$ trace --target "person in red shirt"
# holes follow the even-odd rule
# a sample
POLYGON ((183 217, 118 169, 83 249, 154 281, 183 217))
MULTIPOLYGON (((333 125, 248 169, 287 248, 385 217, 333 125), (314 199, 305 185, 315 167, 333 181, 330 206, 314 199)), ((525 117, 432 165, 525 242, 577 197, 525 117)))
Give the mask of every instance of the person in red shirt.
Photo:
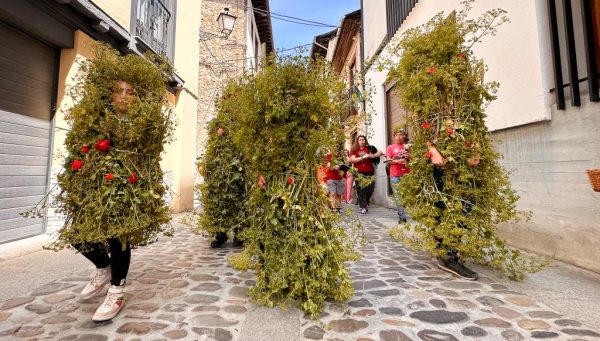
POLYGON ((327 157, 326 167, 322 170, 324 170, 331 208, 336 211, 340 212, 341 196, 344 191, 345 184, 343 180, 343 172, 341 171, 339 166, 333 166, 332 161, 334 156, 331 154, 327 154, 326 159, 327 157))
MULTIPOLYGON (((400 182, 402 177, 410 172, 410 168, 408 167, 409 157, 407 139, 407 134, 405 130, 401 128, 396 128, 394 131, 394 144, 389 145, 386 149, 385 156, 389 165, 389 172, 392 191, 396 201, 398 201, 398 194, 397 187, 400 182)), ((399 223, 403 223, 407 221, 407 216, 404 210, 400 204, 396 202, 396 208, 399 218, 399 223)))
POLYGON ((375 165, 374 161, 382 155, 382 152, 373 146, 369 145, 367 138, 363 135, 358 135, 350 151, 350 161, 358 173, 369 178, 372 178, 372 182, 368 185, 363 187, 358 184, 356 186, 360 210, 360 215, 365 215, 368 211, 369 202, 374 190, 375 182, 374 176, 375 172, 375 165))

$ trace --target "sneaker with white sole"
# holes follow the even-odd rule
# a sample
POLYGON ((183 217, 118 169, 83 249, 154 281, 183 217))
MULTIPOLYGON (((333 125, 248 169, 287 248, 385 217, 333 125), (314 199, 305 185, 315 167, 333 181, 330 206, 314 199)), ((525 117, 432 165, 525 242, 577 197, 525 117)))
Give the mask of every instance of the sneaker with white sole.
POLYGON ((105 268, 96 269, 96 273, 94 277, 83 289, 80 294, 80 297, 85 300, 90 298, 98 294, 105 286, 111 279, 111 267, 109 266, 105 268))
POLYGON ((369 211, 367 209, 363 208, 361 208, 360 211, 360 215, 367 215, 365 214, 369 211))
POLYGON ((109 289, 106 297, 104 301, 96 311, 91 319, 96 322, 100 322, 110 320, 116 316, 120 311, 124 305, 124 295, 125 291, 124 286, 116 286, 112 285, 109 289))

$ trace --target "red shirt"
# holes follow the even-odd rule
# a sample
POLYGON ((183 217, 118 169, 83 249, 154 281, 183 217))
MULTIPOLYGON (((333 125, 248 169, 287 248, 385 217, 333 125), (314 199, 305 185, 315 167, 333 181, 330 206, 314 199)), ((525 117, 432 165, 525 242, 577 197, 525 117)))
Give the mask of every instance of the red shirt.
POLYGON ((340 180, 343 178, 342 173, 344 173, 340 171, 335 169, 329 169, 329 167, 325 167, 324 170, 325 175, 327 180, 340 180))
MULTIPOLYGON (((368 174, 374 174, 375 170, 374 166, 371 159, 370 158, 366 158, 362 160, 353 164, 354 168, 356 168, 359 173, 368 174)), ((370 153, 369 151, 369 147, 365 146, 366 147, 360 147, 352 153, 350 154, 356 157, 360 157, 370 153)))
MULTIPOLYGON (((394 144, 387 147, 385 155, 388 158, 393 159, 397 157, 404 157, 408 158, 406 151, 405 144, 394 144)), ((397 177, 402 176, 410 172, 410 168, 404 164, 398 164, 390 163, 390 177, 397 177)))

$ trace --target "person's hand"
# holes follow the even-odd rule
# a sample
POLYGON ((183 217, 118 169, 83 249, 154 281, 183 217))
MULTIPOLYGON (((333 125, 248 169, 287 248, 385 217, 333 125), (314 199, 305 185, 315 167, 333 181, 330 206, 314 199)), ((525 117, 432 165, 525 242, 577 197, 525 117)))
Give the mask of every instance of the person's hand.
POLYGON ((445 160, 441 154, 435 147, 432 146, 428 149, 431 154, 431 160, 434 165, 438 166, 442 166, 444 165, 446 161, 445 160))

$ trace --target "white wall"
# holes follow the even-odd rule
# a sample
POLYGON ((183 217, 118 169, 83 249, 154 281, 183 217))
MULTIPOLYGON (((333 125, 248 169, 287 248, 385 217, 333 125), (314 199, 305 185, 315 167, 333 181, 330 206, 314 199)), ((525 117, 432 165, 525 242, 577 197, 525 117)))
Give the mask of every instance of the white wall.
POLYGON ((247 0, 246 19, 246 54, 245 58, 247 58, 245 65, 246 65, 246 72, 253 73, 255 72, 256 62, 260 63, 262 56, 261 42, 259 37, 258 30, 256 24, 255 17, 255 13, 252 9, 253 5, 251 0, 247 0), (256 58, 255 47, 256 42, 258 42, 259 49, 258 50, 258 58, 256 58))

